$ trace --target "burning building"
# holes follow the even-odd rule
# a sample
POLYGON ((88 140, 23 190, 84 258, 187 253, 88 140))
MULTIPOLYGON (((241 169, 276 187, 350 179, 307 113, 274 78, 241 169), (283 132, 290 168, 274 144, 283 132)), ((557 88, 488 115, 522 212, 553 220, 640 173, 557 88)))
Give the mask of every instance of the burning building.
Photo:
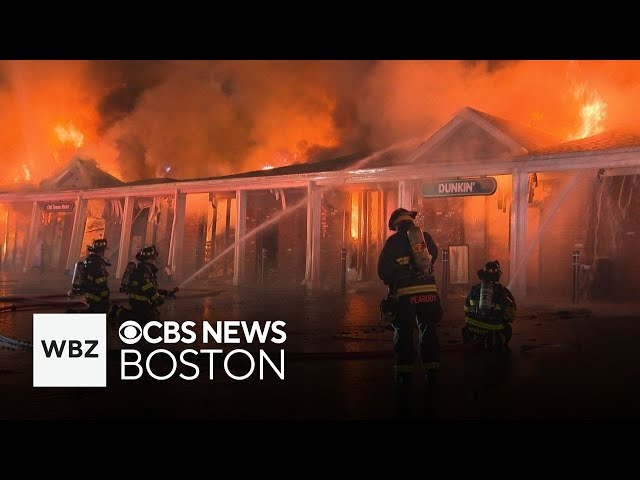
POLYGON ((441 289, 465 291, 476 280, 475 273, 487 260, 500 259, 504 281, 517 293, 569 297, 573 292, 573 275, 579 274, 580 298, 636 299, 632 281, 640 271, 640 258, 636 254, 640 235, 637 175, 640 171, 640 131, 610 131, 568 142, 525 126, 466 107, 426 140, 411 140, 374 153, 365 152, 331 160, 251 171, 232 175, 182 180, 157 178, 125 183, 100 170, 94 162, 75 159, 65 170, 35 187, 17 186, 0 191, 0 265, 7 270, 70 271, 93 238, 107 236, 116 278, 120 278, 127 263, 145 243, 158 245, 165 273, 180 282, 191 278, 247 284, 304 286, 311 289, 340 288, 343 283, 377 281, 377 258, 390 231, 386 226, 389 213, 400 206, 418 211, 417 223, 430 232, 442 251, 435 265, 441 289))

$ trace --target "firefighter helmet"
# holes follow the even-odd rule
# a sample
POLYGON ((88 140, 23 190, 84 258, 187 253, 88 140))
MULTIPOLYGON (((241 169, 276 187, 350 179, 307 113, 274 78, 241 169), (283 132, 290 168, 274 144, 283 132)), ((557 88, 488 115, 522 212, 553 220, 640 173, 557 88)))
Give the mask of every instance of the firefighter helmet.
POLYGON ((142 248, 136 255, 136 259, 140 261, 149 260, 154 260, 158 257, 159 253, 155 245, 142 248))
POLYGON ((107 240, 108 239, 104 238, 93 239, 92 245, 87 246, 87 250, 91 252, 103 252, 106 248, 107 250, 107 240))
POLYGON ((405 221, 409 221, 413 222, 417 215, 418 211, 410 211, 404 208, 398 208, 392 213, 389 219, 388 225, 390 230, 397 230, 397 225, 401 222, 405 221))
POLYGON ((477 274, 480 280, 488 280, 498 282, 502 273, 498 259, 493 261, 487 262, 483 269, 478 270, 477 274))

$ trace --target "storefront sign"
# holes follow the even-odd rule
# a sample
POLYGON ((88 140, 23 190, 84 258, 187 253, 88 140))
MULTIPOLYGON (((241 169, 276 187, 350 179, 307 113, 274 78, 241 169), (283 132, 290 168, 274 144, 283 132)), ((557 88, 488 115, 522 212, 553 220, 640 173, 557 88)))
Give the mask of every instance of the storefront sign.
POLYGON ((496 192, 497 184, 495 178, 491 177, 482 177, 484 178, 462 179, 454 179, 431 181, 423 182, 421 189, 422 197, 470 196, 477 195, 491 195, 496 192))
POLYGON ((68 202, 53 202, 45 203, 42 210, 46 213, 61 212, 72 212, 74 209, 74 201, 68 202))

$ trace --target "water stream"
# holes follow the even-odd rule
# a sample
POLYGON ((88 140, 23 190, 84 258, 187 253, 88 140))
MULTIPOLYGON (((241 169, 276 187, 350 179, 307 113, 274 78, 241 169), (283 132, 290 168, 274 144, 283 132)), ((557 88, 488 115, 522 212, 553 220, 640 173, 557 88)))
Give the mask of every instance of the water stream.
MULTIPOLYGON (((221 259, 235 249, 236 243, 245 241, 253 237, 263 230, 285 218, 297 210, 307 205, 307 197, 296 203, 279 212, 273 217, 250 231, 245 233, 238 241, 231 244, 198 270, 182 282, 178 287, 183 288, 194 280, 205 271, 210 268, 221 259)), ((414 139, 398 142, 384 149, 367 156, 354 164, 338 172, 338 175, 326 184, 318 188, 316 191, 323 192, 343 183, 348 173, 362 168, 373 160, 390 151, 396 149, 413 147, 413 151, 405 160, 406 164, 412 162, 419 154, 418 146, 425 140, 424 138, 414 139)))

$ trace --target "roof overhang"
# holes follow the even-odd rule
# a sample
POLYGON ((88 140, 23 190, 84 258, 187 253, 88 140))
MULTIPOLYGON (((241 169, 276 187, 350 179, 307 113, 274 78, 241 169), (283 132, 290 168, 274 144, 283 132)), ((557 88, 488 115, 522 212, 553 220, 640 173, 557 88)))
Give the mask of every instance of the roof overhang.
POLYGON ((406 165, 377 168, 363 168, 343 171, 250 178, 198 180, 165 184, 128 186, 58 192, 20 193, 8 193, 0 194, 0 202, 21 202, 86 199, 97 199, 173 195, 177 193, 192 193, 225 192, 243 190, 253 190, 299 188, 307 188, 311 182, 320 185, 336 186, 396 181, 512 174, 516 172, 524 173, 600 169, 640 168, 640 147, 611 150, 576 152, 548 155, 524 155, 506 159, 483 159, 468 163, 458 163, 444 162, 419 165, 406 165))

